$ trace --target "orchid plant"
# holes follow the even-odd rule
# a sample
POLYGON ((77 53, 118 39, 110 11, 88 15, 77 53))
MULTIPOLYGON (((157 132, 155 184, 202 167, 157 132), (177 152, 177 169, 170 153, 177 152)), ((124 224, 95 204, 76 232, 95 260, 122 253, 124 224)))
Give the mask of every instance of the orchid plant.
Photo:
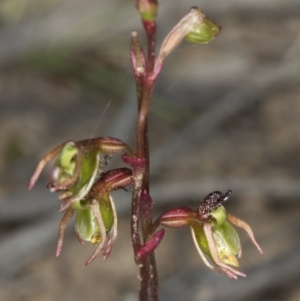
POLYGON ((135 77, 138 112, 136 128, 136 144, 134 150, 117 138, 106 137, 77 141, 66 141, 52 150, 40 161, 30 181, 29 189, 32 189, 46 164, 55 159, 50 181, 46 187, 52 192, 58 192, 61 203, 59 211, 64 212, 60 225, 56 256, 61 253, 66 225, 75 213, 75 231, 80 243, 89 242, 96 246, 94 252, 85 264, 90 264, 101 251, 104 261, 109 256, 117 236, 117 214, 112 196, 113 190, 124 189, 130 185, 132 189, 131 212, 131 233, 134 256, 138 272, 138 278, 140 283, 139 294, 139 301, 158 300, 158 280, 154 252, 163 238, 165 232, 164 228, 177 228, 189 226, 196 249, 206 266, 211 270, 222 273, 235 280, 239 276, 246 277, 245 273, 238 270, 238 261, 242 253, 239 237, 232 225, 242 228, 246 231, 255 247, 263 254, 262 250, 256 241, 250 226, 240 219, 227 213, 223 205, 231 193, 230 189, 225 195, 218 191, 212 192, 202 200, 195 210, 186 207, 174 208, 163 213, 156 221, 152 222, 152 212, 153 202, 149 192, 149 147, 147 130, 149 108, 155 83, 162 69, 165 58, 185 39, 188 43, 205 44, 214 39, 221 29, 199 9, 194 7, 179 21, 164 39, 157 56, 155 55, 158 0, 137 0, 136 4, 147 38, 147 53, 145 54, 136 31, 131 33, 131 60, 135 77), (119 154, 127 166, 107 171, 111 156, 119 154))

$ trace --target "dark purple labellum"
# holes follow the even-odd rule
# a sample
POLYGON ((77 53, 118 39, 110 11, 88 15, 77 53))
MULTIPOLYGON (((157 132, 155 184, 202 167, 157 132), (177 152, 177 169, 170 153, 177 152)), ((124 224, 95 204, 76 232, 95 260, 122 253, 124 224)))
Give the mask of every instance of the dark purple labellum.
POLYGON ((198 208, 198 210, 199 214, 204 215, 208 214, 213 211, 215 210, 223 204, 229 197, 232 192, 230 189, 228 192, 224 194, 219 191, 215 191, 207 195, 200 204, 200 205, 198 208))

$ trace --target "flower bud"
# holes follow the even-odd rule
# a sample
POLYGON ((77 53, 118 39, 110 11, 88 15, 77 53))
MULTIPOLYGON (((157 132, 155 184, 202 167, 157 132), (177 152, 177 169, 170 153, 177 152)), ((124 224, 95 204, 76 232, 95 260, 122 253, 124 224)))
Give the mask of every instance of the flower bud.
POLYGON ((138 10, 143 21, 146 21, 150 22, 155 21, 157 14, 158 6, 157 1, 152 0, 138 0, 136 4, 136 6, 138 10))
POLYGON ((192 43, 200 44, 203 43, 207 43, 213 39, 220 31, 221 27, 217 25, 211 20, 204 15, 200 9, 196 7, 192 7, 190 11, 179 21, 169 33, 164 40, 160 49, 158 56, 156 60, 154 69, 156 73, 160 72, 164 59, 182 42, 183 38, 192 43))
POLYGON ((198 25, 190 32, 185 36, 185 40, 191 43, 198 44, 205 44, 209 42, 215 38, 219 33, 221 29, 221 27, 219 26, 210 19, 206 17, 205 17, 202 22, 198 25))
POLYGON ((194 6, 173 28, 166 37, 163 42, 158 55, 155 65, 155 69, 159 68, 162 64, 166 56, 167 56, 179 45, 186 35, 190 33, 196 27, 203 22, 203 20, 205 17, 199 9, 194 6))

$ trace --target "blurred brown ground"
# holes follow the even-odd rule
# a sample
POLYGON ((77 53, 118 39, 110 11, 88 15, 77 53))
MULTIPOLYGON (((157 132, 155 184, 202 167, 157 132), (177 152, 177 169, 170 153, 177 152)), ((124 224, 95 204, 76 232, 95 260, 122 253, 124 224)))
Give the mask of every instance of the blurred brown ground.
MULTIPOLYGON (((252 227, 265 252, 265 256, 261 258, 242 231, 243 255, 240 268, 247 272, 248 278, 233 281, 206 269, 196 253, 188 229, 168 230, 156 254, 160 281, 161 300, 219 301, 224 300, 272 300, 300 301, 299 281, 300 277, 299 208, 300 194, 300 78, 300 2, 295 0, 251 1, 225 0, 221 2, 205 0, 199 2, 171 0, 162 1, 158 19, 159 27, 158 47, 169 30, 193 5, 197 5, 224 28, 217 39, 207 45, 194 46, 184 43, 168 58, 156 88, 149 119, 151 153, 152 195, 155 202, 155 216, 172 207, 183 205, 194 207, 211 191, 233 189, 233 195, 226 206, 229 211, 247 221, 252 227)), ((130 30, 137 30, 143 35, 139 19, 134 7, 134 1, 73 1, 50 0, 46 2, 23 0, 7 0, 0 3, 0 223, 0 300, 103 300, 137 300, 137 283, 131 245, 129 224, 130 194, 116 192, 116 201, 120 215, 118 240, 109 259, 104 263, 100 257, 88 268, 83 264, 92 252, 92 247, 79 245, 70 224, 61 257, 55 258, 55 243, 60 215, 57 211, 59 204, 55 195, 49 194, 45 187, 50 168, 45 171, 32 192, 27 191, 28 180, 38 161, 46 151, 65 140, 102 136, 116 136, 134 145, 136 110, 133 77, 129 59, 130 30)))

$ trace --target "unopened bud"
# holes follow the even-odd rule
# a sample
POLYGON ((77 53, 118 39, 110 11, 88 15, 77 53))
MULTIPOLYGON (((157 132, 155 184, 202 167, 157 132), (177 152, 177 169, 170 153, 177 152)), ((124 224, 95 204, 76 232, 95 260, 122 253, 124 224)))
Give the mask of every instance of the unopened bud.
POLYGON ((202 22, 205 17, 202 13, 198 8, 193 7, 188 14, 184 16, 170 32, 164 40, 159 52, 156 63, 156 67, 160 66, 167 55, 168 55, 179 45, 186 35, 187 35, 198 26, 202 22))
POLYGON ((155 66, 155 70, 160 68, 166 56, 170 54, 181 42, 184 38, 190 42, 195 43, 207 43, 215 37, 219 32, 221 28, 203 14, 201 10, 196 7, 192 7, 188 14, 184 16, 170 32, 165 39, 162 45, 157 58, 155 66))
POLYGON ((217 36, 221 29, 221 27, 219 26, 210 19, 206 17, 205 16, 202 23, 195 27, 189 34, 185 36, 185 38, 188 42, 196 44, 205 44, 209 42, 215 38, 217 36))
POLYGON ((136 4, 136 6, 138 10, 143 21, 155 21, 157 14, 158 7, 157 2, 158 1, 152 0, 138 0, 136 4))

